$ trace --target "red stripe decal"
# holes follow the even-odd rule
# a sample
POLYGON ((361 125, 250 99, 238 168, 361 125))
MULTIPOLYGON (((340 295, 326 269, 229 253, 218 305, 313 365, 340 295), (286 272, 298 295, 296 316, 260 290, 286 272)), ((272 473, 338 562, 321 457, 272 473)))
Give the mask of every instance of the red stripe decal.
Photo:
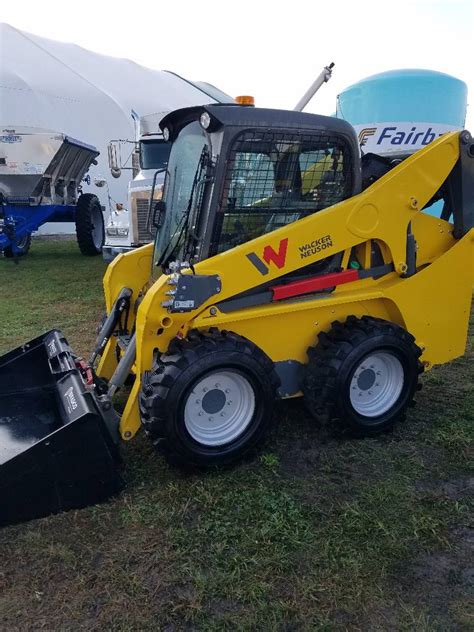
POLYGON ((274 286, 270 288, 273 293, 273 300, 280 300, 297 296, 332 287, 357 280, 359 279, 359 274, 357 270, 350 269, 342 272, 320 275, 303 280, 278 286, 274 286))

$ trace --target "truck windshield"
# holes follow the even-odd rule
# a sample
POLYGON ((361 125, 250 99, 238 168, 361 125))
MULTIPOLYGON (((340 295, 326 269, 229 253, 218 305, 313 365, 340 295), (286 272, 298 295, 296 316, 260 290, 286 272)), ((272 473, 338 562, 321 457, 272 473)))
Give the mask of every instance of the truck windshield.
POLYGON ((165 142, 163 139, 155 139, 151 140, 140 140, 140 163, 141 169, 145 170, 152 169, 157 170, 166 168, 168 162, 170 150, 170 144, 165 142))
POLYGON ((209 141, 206 134, 198 122, 193 122, 183 128, 172 145, 167 170, 162 199, 165 205, 165 213, 163 222, 156 235, 154 255, 154 271, 161 260, 169 257, 176 247, 185 230, 193 206, 200 195, 198 191, 201 187, 197 181, 197 172, 201 169, 203 152, 209 150, 209 141))

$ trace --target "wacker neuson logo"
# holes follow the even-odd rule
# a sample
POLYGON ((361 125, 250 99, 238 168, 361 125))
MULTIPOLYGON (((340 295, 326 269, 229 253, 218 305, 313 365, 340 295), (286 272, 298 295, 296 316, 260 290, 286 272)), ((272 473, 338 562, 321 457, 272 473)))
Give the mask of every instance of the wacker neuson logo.
MULTIPOLYGON (((268 275, 271 264, 280 269, 284 268, 288 249, 288 238, 284 238, 279 243, 277 251, 271 245, 266 245, 263 250, 261 257, 254 252, 252 252, 246 255, 249 260, 256 269, 263 275, 268 275)), ((333 246, 332 236, 328 234, 317 238, 298 247, 300 258, 303 259, 317 254, 333 246)))
POLYGON ((332 238, 330 234, 315 239, 310 242, 306 243, 301 246, 299 246, 300 258, 303 259, 310 256, 315 255, 324 250, 333 246, 332 238))
POLYGON ((280 241, 277 251, 271 245, 265 245, 261 258, 254 252, 250 253, 246 255, 249 260, 262 275, 268 274, 270 264, 273 264, 280 269, 284 267, 286 261, 286 257, 288 246, 288 238, 285 238, 280 241))

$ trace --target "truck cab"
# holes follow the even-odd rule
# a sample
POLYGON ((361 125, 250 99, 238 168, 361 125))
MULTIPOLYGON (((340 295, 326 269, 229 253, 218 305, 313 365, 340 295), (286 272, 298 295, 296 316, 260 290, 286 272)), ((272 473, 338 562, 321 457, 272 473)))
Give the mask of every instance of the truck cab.
POLYGON ((104 261, 111 262, 119 253, 125 253, 154 239, 154 229, 149 221, 150 200, 160 200, 161 196, 171 144, 165 142, 158 126, 158 120, 164 115, 160 113, 140 118, 140 135, 136 144, 129 141, 111 141, 109 148, 109 164, 113 177, 120 175, 122 169, 132 169, 133 177, 128 186, 127 206, 112 201, 113 210, 106 228, 105 244, 103 250, 104 261))

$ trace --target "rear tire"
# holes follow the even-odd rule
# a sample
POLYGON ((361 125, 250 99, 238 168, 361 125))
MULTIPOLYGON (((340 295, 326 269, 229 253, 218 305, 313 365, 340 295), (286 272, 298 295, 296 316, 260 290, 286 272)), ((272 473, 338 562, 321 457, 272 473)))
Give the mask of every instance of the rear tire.
MULTIPOLYGON (((21 239, 17 245, 18 252, 17 250, 16 256, 21 257, 27 255, 30 249, 31 245, 31 233, 28 233, 21 239)), ((8 246, 8 247, 4 249, 3 253, 6 258, 13 258, 14 256, 13 250, 12 246, 8 246)))
POLYGON ((161 355, 155 362, 151 370, 143 374, 140 410, 143 425, 152 440, 158 442, 170 462, 175 464, 205 468, 228 465, 236 461, 263 440, 271 425, 274 401, 277 396, 279 381, 273 363, 268 356, 250 341, 234 333, 214 329, 205 334, 193 329, 186 340, 173 340, 167 353, 161 355))
POLYGON ((82 194, 79 198, 76 207, 76 233, 78 245, 82 254, 88 256, 95 256, 101 254, 105 239, 105 229, 102 209, 98 197, 92 194, 82 194))
POLYGON ((391 428, 396 422, 404 419, 408 407, 413 404, 413 397, 419 387, 418 378, 423 369, 423 364, 419 361, 422 351, 415 343, 414 337, 403 328, 393 323, 368 316, 359 319, 351 315, 344 324, 336 320, 328 333, 320 332, 317 345, 307 350, 309 360, 306 371, 303 390, 307 408, 312 415, 325 421, 338 421, 359 435, 372 436, 391 428))

